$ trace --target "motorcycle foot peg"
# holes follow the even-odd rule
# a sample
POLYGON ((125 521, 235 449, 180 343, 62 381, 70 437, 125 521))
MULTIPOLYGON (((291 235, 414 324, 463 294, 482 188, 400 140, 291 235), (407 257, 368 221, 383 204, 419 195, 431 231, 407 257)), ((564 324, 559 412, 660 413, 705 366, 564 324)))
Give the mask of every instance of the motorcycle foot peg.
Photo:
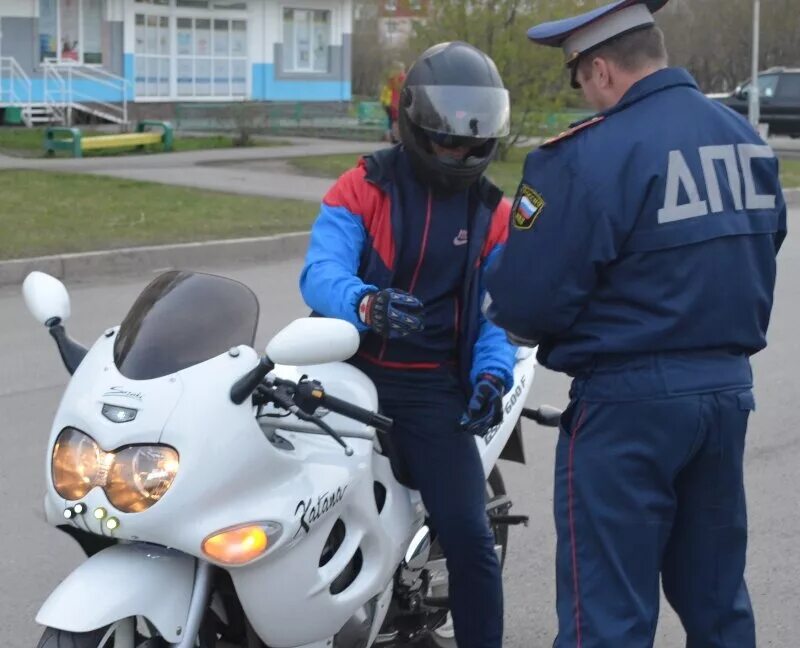
POLYGON ((450 602, 448 597, 427 597, 422 600, 424 606, 429 608, 442 609, 450 610, 450 602))
POLYGON ((551 406, 544 405, 536 409, 523 408, 521 415, 545 427, 549 427, 558 428, 563 411, 551 406))
POLYGON ((529 516, 523 515, 496 515, 492 516, 489 516, 490 523, 494 525, 504 525, 508 526, 517 525, 524 525, 526 528, 529 524, 529 516))

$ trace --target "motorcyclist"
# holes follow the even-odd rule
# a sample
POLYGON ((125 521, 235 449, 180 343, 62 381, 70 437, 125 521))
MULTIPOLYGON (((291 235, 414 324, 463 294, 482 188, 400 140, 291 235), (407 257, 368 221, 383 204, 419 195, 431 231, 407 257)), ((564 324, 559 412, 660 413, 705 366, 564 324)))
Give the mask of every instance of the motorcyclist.
POLYGON ((377 386, 383 412, 396 421, 392 437, 398 461, 413 487, 419 489, 445 555, 450 577, 450 604, 459 648, 501 648, 503 615, 501 571, 485 509, 485 477, 473 435, 482 436, 502 421, 502 396, 513 384, 514 349, 502 331, 482 316, 483 271, 507 238, 510 206, 484 174, 510 124, 509 97, 493 61, 481 51, 463 42, 437 44, 422 54, 409 71, 400 96, 399 127, 401 144, 369 155, 339 179, 325 197, 311 239, 300 281, 303 298, 319 314, 351 321, 363 333, 360 350, 352 362, 370 376, 377 386))

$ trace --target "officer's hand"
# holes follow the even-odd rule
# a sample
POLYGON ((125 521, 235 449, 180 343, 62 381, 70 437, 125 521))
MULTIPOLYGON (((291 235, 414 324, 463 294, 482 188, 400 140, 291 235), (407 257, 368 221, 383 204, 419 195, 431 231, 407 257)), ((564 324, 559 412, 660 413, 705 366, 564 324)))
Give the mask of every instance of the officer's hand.
POLYGON ((465 432, 484 437, 492 427, 502 422, 503 418, 503 410, 502 399, 504 391, 504 385, 501 379, 491 374, 486 373, 479 376, 466 412, 461 418, 460 425, 465 432))
POLYGON ((379 335, 386 338, 398 338, 423 329, 423 304, 419 299, 404 291, 393 289, 386 289, 364 295, 359 305, 358 312, 360 320, 379 335))

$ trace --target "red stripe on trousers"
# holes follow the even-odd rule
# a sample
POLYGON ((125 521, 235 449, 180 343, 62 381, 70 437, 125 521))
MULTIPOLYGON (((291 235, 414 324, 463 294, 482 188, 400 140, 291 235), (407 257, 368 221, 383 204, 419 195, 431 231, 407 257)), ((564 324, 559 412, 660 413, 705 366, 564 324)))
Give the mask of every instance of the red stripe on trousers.
POLYGON ((574 518, 573 495, 574 449, 578 434, 585 420, 587 406, 583 405, 571 437, 568 462, 568 509, 573 575, 573 591, 575 602, 576 648, 582 648, 581 614, 578 569, 576 536, 574 518))

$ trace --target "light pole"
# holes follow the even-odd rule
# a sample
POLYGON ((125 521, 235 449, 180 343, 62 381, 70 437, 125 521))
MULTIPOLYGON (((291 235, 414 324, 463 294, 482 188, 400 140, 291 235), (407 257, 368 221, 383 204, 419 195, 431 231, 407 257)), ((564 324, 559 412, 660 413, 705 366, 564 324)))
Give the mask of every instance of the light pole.
POLYGON ((752 60, 752 68, 751 81, 749 93, 749 121, 757 131, 760 118, 760 92, 758 76, 759 70, 759 49, 760 27, 760 0, 754 0, 753 11, 753 37, 752 60))

